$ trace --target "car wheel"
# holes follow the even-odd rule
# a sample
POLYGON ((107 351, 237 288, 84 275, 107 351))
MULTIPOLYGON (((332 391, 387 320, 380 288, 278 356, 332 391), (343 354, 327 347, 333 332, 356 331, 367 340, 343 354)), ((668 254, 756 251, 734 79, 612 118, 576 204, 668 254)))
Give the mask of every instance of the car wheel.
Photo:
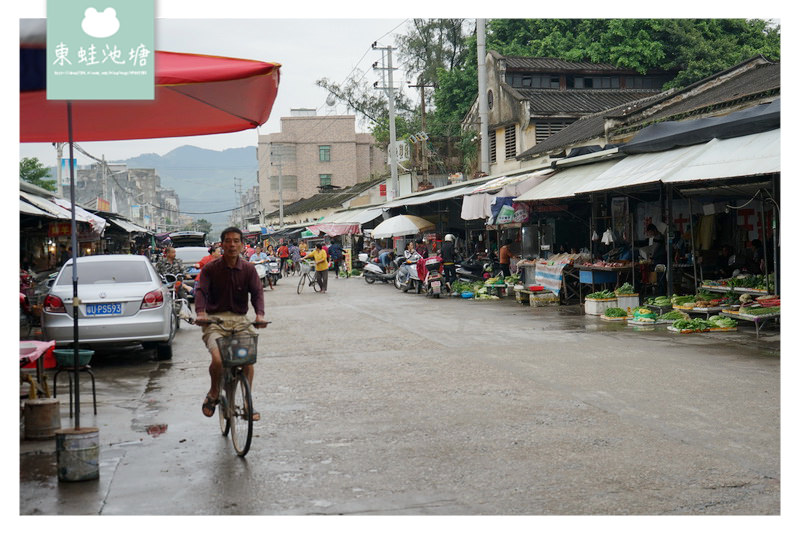
POLYGON ((164 360, 168 360, 172 359, 172 345, 169 343, 160 343, 156 345, 156 359, 160 361, 164 360))

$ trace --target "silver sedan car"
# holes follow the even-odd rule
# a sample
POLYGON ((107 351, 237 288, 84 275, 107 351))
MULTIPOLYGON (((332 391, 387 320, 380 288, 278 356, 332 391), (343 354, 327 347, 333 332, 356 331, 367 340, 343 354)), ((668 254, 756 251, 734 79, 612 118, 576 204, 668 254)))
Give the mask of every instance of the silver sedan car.
MULTIPOLYGON (((79 303, 78 308, 79 345, 92 348, 141 343, 146 348, 156 348, 158 359, 163 360, 172 358, 171 345, 177 326, 169 292, 147 257, 139 255, 97 255, 77 258, 78 292, 79 303)), ((43 303, 42 320, 43 335, 48 340, 55 340, 58 347, 73 343, 73 299, 72 258, 61 269, 43 303)))

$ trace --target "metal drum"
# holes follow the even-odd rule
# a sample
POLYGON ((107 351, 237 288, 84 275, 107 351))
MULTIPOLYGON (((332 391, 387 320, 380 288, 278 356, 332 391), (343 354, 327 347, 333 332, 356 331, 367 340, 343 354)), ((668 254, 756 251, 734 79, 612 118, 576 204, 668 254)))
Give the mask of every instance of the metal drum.
POLYGON ((60 415, 59 400, 54 398, 43 398, 39 399, 30 399, 26 400, 24 405, 25 439, 49 439, 55 437, 55 432, 61 428, 61 420, 60 415))
POLYGON ((59 481, 85 481, 99 478, 99 433, 98 428, 72 428, 56 431, 56 439, 57 468, 59 481))

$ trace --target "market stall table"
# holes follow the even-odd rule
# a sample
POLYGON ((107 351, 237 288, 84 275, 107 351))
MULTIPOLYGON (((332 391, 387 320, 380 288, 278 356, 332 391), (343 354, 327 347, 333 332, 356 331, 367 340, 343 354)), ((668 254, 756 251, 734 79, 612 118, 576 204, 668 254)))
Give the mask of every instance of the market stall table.
POLYGON ((775 313, 757 316, 738 313, 734 313, 723 311, 719 314, 740 320, 753 322, 756 330, 757 337, 759 339, 760 331, 769 320, 774 319, 778 324, 780 316, 780 313, 775 313))
POLYGON ((620 286, 623 274, 631 272, 631 266, 621 266, 613 267, 609 266, 587 265, 582 265, 577 267, 579 280, 579 300, 583 303, 582 290, 582 285, 587 284, 592 286, 592 292, 596 292, 595 285, 599 284, 603 285, 613 283, 615 288, 620 286))
POLYGON ((29 341, 20 341, 20 364, 22 369, 21 376, 21 381, 26 381, 32 386, 28 395, 30 399, 35 399, 41 394, 44 398, 49 397, 49 391, 44 373, 45 367, 45 360, 48 354, 51 354, 55 346, 55 341, 29 341), (30 368, 31 364, 35 364, 36 377, 34 381, 30 374, 24 370, 30 368))

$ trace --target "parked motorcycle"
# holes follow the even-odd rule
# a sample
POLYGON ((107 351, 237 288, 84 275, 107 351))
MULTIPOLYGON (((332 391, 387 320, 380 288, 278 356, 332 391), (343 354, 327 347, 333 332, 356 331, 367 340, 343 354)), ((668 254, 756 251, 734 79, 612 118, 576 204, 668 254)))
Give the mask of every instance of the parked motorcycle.
POLYGON ((363 274, 366 283, 371 284, 375 283, 375 281, 381 281, 385 283, 395 279, 398 270, 390 270, 381 265, 377 258, 376 258, 364 263, 363 274))
POLYGON ((192 324, 192 314, 189 307, 189 303, 185 296, 186 289, 183 285, 183 275, 166 274, 162 276, 162 280, 166 285, 171 297, 172 307, 176 322, 176 329, 180 328, 181 319, 192 324))
POLYGON ((456 265, 456 275, 459 280, 464 281, 482 281, 492 276, 493 272, 500 272, 499 263, 488 259, 479 259, 474 255, 456 265))
POLYGON ((412 289, 418 294, 422 292, 422 281, 419 276, 417 262, 422 259, 417 253, 412 257, 408 258, 402 257, 397 260, 398 264, 397 273, 394 284, 397 289, 407 292, 412 289))
POLYGON ((427 296, 431 296, 437 298, 444 292, 449 292, 449 287, 444 278, 442 271, 442 266, 443 262, 441 257, 435 256, 425 260, 426 275, 423 282, 423 286, 427 296))

